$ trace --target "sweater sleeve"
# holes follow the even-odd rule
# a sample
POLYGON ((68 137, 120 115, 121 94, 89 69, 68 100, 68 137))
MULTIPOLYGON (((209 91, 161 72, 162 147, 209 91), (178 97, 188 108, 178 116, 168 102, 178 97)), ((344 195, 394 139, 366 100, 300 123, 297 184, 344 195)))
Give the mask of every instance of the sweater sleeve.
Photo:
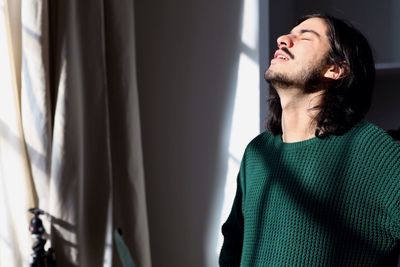
POLYGON ((242 190, 238 178, 236 193, 233 204, 232 209, 228 218, 222 227, 222 233, 224 237, 224 240, 221 252, 220 254, 219 263, 221 267, 233 267, 240 266, 243 242, 243 228, 244 222, 242 210, 242 190))

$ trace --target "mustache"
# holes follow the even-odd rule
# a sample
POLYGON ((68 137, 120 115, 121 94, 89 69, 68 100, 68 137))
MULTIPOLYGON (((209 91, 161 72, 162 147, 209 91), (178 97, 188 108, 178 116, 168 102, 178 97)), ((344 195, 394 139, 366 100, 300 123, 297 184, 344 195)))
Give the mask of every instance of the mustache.
POLYGON ((281 50, 285 52, 291 59, 294 59, 295 57, 288 49, 287 47, 282 47, 281 50))

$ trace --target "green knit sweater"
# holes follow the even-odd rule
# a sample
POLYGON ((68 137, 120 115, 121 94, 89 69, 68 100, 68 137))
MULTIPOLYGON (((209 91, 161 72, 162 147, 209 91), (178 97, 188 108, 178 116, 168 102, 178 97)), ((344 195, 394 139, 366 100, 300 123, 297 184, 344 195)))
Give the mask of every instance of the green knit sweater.
POLYGON ((231 213, 222 228, 224 242, 220 257, 220 266, 292 266, 389 266, 397 260, 396 250, 400 237, 400 146, 380 128, 364 121, 342 136, 333 136, 323 139, 316 138, 294 143, 283 143, 280 136, 275 136, 265 132, 254 139, 247 147, 242 161, 238 179, 237 191, 231 213))

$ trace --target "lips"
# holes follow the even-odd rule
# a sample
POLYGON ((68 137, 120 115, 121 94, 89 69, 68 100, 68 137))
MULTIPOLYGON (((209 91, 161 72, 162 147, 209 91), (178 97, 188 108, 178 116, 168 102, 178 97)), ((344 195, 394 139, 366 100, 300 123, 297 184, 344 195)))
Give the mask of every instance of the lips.
POLYGON ((279 50, 276 51, 274 55, 275 60, 276 59, 279 59, 287 61, 289 60, 289 55, 286 54, 286 53, 279 49, 279 50))

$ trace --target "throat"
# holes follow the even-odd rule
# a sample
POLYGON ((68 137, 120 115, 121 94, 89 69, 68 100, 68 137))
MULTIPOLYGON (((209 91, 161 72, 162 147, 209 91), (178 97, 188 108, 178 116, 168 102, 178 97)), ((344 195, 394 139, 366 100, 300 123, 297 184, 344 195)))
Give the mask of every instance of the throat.
POLYGON ((316 114, 317 110, 302 108, 304 109, 298 109, 294 108, 292 109, 288 108, 282 110, 282 136, 283 142, 289 143, 302 141, 310 139, 316 136, 315 135, 317 125, 315 119, 316 114))
POLYGON ((281 121, 282 125, 282 137, 283 141, 289 143, 303 141, 315 137, 315 134, 317 126, 315 119, 319 111, 319 107, 322 97, 322 92, 310 93, 305 94, 301 89, 293 89, 291 90, 277 91, 281 100, 282 116, 281 121))

